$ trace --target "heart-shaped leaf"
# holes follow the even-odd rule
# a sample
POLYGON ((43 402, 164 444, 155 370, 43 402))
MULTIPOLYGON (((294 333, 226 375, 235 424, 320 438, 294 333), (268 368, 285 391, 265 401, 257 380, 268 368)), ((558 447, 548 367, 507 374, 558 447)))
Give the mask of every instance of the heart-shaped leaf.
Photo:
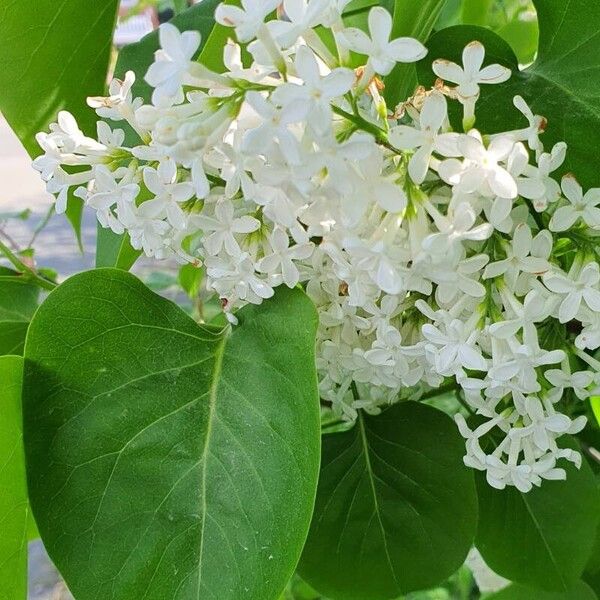
POLYGON ((600 499, 594 475, 585 460, 580 470, 570 464, 560 465, 567 470, 567 481, 544 481, 541 487, 524 494, 511 487, 500 491, 490 487, 481 475, 476 478, 479 500, 479 520, 476 544, 487 564, 499 574, 513 581, 545 590, 568 591, 579 579, 589 558, 594 544, 596 529, 600 512, 600 499))
POLYGON ((154 294, 131 274, 115 269, 100 269, 72 277, 50 294, 33 319, 27 338, 24 392, 24 421, 31 503, 46 547, 78 600, 166 599, 275 600, 294 570, 309 526, 318 475, 320 437, 314 347, 317 318, 313 306, 302 291, 283 289, 260 307, 248 306, 239 313, 240 324, 229 331, 200 326, 174 304, 154 294))
MULTIPOLYGON (((60 110, 67 110, 73 113, 83 131, 90 136, 96 133, 96 120, 94 112, 86 106, 86 97, 101 95, 104 90, 111 53, 112 37, 119 0, 107 0, 103 2, 91 2, 87 0, 36 0, 3 3, 0 15, 0 54, 3 58, 0 73, 0 110, 31 156, 37 156, 41 151, 35 139, 36 133, 46 130, 60 110)), ((80 244, 82 204, 81 200, 70 197, 67 214, 80 244)))
POLYGON ((597 596, 587 583, 579 581, 569 590, 565 592, 549 592, 526 587, 518 584, 513 584, 502 590, 485 597, 488 600, 585 600, 597 600, 597 596))
POLYGON ((393 598, 408 591, 430 587, 443 581, 463 563, 473 541, 477 519, 477 501, 472 473, 463 465, 464 443, 451 419, 444 413, 424 404, 409 402, 396 405, 378 416, 361 415, 355 427, 349 431, 324 436, 323 453, 315 513, 300 565, 300 574, 319 591, 338 600, 383 600, 393 598))

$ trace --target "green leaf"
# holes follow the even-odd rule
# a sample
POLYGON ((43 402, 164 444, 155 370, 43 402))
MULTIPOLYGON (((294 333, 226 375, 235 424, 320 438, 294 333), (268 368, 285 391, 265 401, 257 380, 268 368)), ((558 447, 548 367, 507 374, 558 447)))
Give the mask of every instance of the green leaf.
POLYGON ((569 463, 560 465, 567 470, 567 481, 544 481, 540 487, 524 494, 512 487, 499 491, 488 485, 483 476, 478 476, 476 480, 479 497, 479 520, 476 544, 487 564, 497 573, 515 582, 550 591, 567 591, 578 581, 590 556, 600 513, 600 498, 592 471, 584 459, 580 471, 569 463))
MULTIPOLYGON (((588 561, 585 567, 582 579, 593 589, 596 594, 600 594, 600 521, 596 531, 594 544, 588 561)), ((586 428, 579 436, 584 445, 591 439, 600 437, 600 430, 596 426, 588 424, 586 428)), ((600 476, 598 473, 598 462, 592 458, 590 465, 595 472, 596 480, 598 486, 600 489, 600 476)), ((588 453, 594 449, 597 451, 596 444, 593 442, 588 445, 588 453)))
POLYGON ((84 204, 83 200, 74 196, 74 190, 72 187, 69 191, 67 201, 67 206, 65 211, 65 215, 71 226, 75 234, 79 251, 83 253, 83 242, 81 232, 81 228, 83 216, 84 204))
POLYGON ((344 11, 345 14, 361 11, 368 11, 371 7, 378 6, 380 3, 376 0, 351 0, 345 8, 344 11))
MULTIPOLYGON (((159 47, 158 31, 154 31, 142 38, 139 42, 126 46, 120 51, 115 69, 115 77, 124 78, 126 72, 130 70, 135 72, 136 81, 133 87, 133 93, 135 97, 141 97, 149 103, 152 93, 152 89, 144 80, 147 71, 154 59, 154 54, 159 47)), ((221 0, 203 0, 202 2, 176 15, 170 22, 176 26, 180 31, 195 30, 200 32, 202 37, 201 50, 214 26, 214 10, 221 0)))
POLYGON ((27 600, 27 549, 29 514, 29 508, 26 484, 21 412, 21 388, 23 365, 23 358, 14 356, 1 356, 0 361, 0 527, 1 532, 0 539, 0 600, 27 600))
POLYGON ((533 61, 538 48, 539 36, 539 30, 538 23, 534 16, 526 18, 516 18, 497 29, 498 35, 508 42, 518 58, 520 64, 527 64, 533 61))
POLYGON ((464 24, 480 25, 483 26, 487 24, 488 16, 494 0, 462 0, 462 4, 461 19, 464 24))
POLYGON ((434 59, 443 58, 460 62, 462 47, 476 38, 486 46, 486 63, 499 62, 512 69, 514 75, 506 84, 483 86, 481 98, 477 106, 477 124, 486 134, 523 127, 525 123, 524 117, 511 104, 516 93, 522 95, 535 113, 545 116, 549 121, 542 139, 547 150, 558 141, 565 141, 569 147, 563 171, 572 171, 584 187, 597 186, 599 182, 596 155, 589 149, 600 146, 600 55, 597 48, 600 25, 600 3, 595 0, 534 0, 538 16, 540 34, 538 57, 534 64, 520 72, 518 62, 512 50, 500 37, 487 29, 467 26, 451 27, 434 34, 428 44, 431 53, 419 64, 418 72, 421 84, 430 85, 434 80, 430 65, 434 59))
POLYGON ((31 503, 44 544, 78 600, 141 598, 152 600, 202 598, 208 600, 272 600, 277 598, 292 574, 308 530, 318 476, 320 435, 314 347, 317 315, 303 291, 283 289, 260 307, 250 305, 238 313, 240 325, 223 330, 199 326, 174 304, 150 291, 133 275, 116 269, 101 269, 74 276, 52 292, 36 314, 27 337, 24 394, 24 417, 31 503))
POLYGON ((39 293, 39 288, 28 281, 26 277, 8 269, 3 269, 0 275, 0 355, 22 354, 26 334, 29 322, 38 305, 39 293))
POLYGON ((178 14, 184 12, 188 7, 188 0, 173 0, 174 10, 175 8, 175 13, 178 14))
POLYGON ((320 479, 314 516, 299 568, 301 576, 322 593, 338 600, 373 600, 393 598, 408 591, 430 587, 443 581, 462 564, 472 544, 477 520, 477 501, 472 473, 463 465, 464 443, 450 417, 433 408, 419 403, 408 402, 394 406, 378 416, 360 415, 358 423, 351 431, 324 436, 320 479))
POLYGON ((75 115, 81 128, 88 134, 95 133, 96 114, 86 106, 86 96, 103 94, 110 55, 112 36, 118 1, 108 0, 99 4, 83 0, 38 0, 34 2, 16 2, 4 3, 0 20, 0 52, 3 58, 3 67, 0 71, 0 87, 5 91, 0 96, 0 110, 32 157, 40 153, 34 134, 46 129, 60 110, 68 110, 75 115))
POLYGON ((600 396, 592 396, 594 397, 590 397, 590 401, 593 412, 594 415, 598 424, 600 425, 600 396))
MULTIPOLYGON (((428 38, 438 18, 446 0, 423 0, 419 3, 412 0, 396 0, 394 7, 392 38, 403 36, 413 37, 424 43, 428 38)), ((396 105, 409 97, 414 92, 417 82, 416 67, 412 64, 397 64, 392 71, 385 79, 385 87, 384 95, 389 107, 393 109, 396 105)))
MULTIPOLYGON (((41 154, 35 138, 36 133, 47 129, 60 110, 68 110, 74 115, 83 131, 90 136, 96 132, 96 117, 94 111, 86 106, 86 97, 104 94, 118 1, 92 2, 88 0, 35 0, 35 2, 22 1, 4 2, 0 11, 0 54, 3 58, 0 73, 0 110, 31 156, 41 154)), ((77 214, 77 205, 70 202, 69 218, 77 235, 80 240, 80 220, 77 214)))
MULTIPOLYGON (((383 0, 379 2, 376 0, 352 0, 345 8, 342 15, 343 19, 343 23, 345 27, 354 27, 366 32, 368 32, 368 16, 371 8, 375 6, 380 6, 392 14, 394 9, 394 0, 383 0)), ((315 30, 329 51, 335 56, 337 56, 337 49, 335 40, 331 30, 322 26, 318 26, 315 30)), ((366 65, 367 57, 350 50, 349 57, 344 66, 351 68, 355 68, 366 65)))
POLYGON ((439 30, 459 24, 461 20, 462 0, 446 0, 433 30, 439 30))
POLYGON ((485 600, 584 600, 597 600, 597 596, 594 592, 586 583, 579 581, 568 591, 564 592, 551 592, 530 588, 517 584, 513 584, 500 591, 485 597, 485 600))

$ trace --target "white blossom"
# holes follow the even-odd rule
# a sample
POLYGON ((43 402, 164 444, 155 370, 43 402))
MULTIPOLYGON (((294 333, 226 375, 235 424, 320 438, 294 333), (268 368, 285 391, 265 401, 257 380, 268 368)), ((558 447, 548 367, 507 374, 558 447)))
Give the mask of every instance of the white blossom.
POLYGON ((597 262, 592 262, 583 267, 577 276, 572 278, 559 272, 551 272, 546 274, 543 279, 544 283, 549 290, 560 296, 561 302, 558 311, 558 318, 561 323, 565 323, 575 318, 583 301, 591 310, 596 312, 600 311, 600 291, 598 287, 600 280, 600 268, 597 262))
POLYGON ((195 59, 201 38, 196 31, 180 33, 172 24, 160 27, 160 48, 145 77, 153 90, 150 104, 133 97, 134 74, 110 83, 109 96, 88 99, 100 118, 127 121, 119 130, 100 120, 96 139, 86 136, 72 115, 62 111, 47 132, 36 136, 43 153, 33 162, 50 192, 56 194, 56 212, 65 212, 69 197, 81 198, 102 226, 129 237, 132 247, 157 260, 170 259, 205 266, 203 294, 218 302, 233 325, 239 308, 268 301, 278 286, 302 286, 318 310, 316 361, 321 399, 340 417, 352 422, 361 410, 375 415, 397 400, 417 399, 450 382, 463 401, 483 422, 472 430, 460 414, 455 421, 465 440, 465 465, 485 472, 488 484, 500 489, 511 485, 524 493, 548 480, 565 478, 564 460, 580 466, 580 453, 560 446, 560 436, 576 434, 585 424, 585 416, 574 417, 562 399, 564 392, 581 400, 600 391, 599 363, 592 354, 600 345, 600 266, 598 262, 600 191, 584 191, 570 174, 559 185, 553 173, 565 162, 566 146, 560 141, 546 153, 542 145, 546 119, 534 113, 519 95, 513 104, 528 120, 522 129, 492 133, 473 129, 481 84, 505 82, 511 72, 500 65, 483 66, 486 51, 476 40, 465 47, 462 66, 443 60, 434 61, 434 72, 456 88, 437 82, 433 89, 421 89, 398 107, 387 107, 377 75, 387 75, 397 62, 414 62, 426 55, 423 45, 409 37, 391 40, 392 18, 382 6, 369 11, 369 34, 343 26, 341 16, 348 0, 284 0, 282 9, 278 0, 243 0, 240 5, 219 4, 215 20, 234 29, 238 43, 228 42, 224 49, 224 73, 214 73, 195 59), (464 133, 451 130, 448 102, 462 103, 464 133), (357 73, 345 67, 351 48, 367 62, 357 73), (320 37, 323 27, 336 43, 338 56, 333 56, 320 37), (123 131, 129 126, 139 134, 132 145, 123 131), (487 448, 490 434, 498 443, 487 448), (252 59, 242 63, 242 51, 252 59))
POLYGON ((582 188, 572 175, 565 175, 562 180, 561 186, 564 194, 568 201, 566 205, 559 207, 552 216, 549 226, 551 231, 564 231, 571 228, 580 218, 590 227, 600 227, 600 188, 591 189, 584 194, 582 188))
POLYGON ((390 36, 392 32, 392 18, 388 11, 381 7, 372 7, 368 17, 369 35, 357 28, 348 28, 344 30, 342 39, 349 48, 357 52, 368 56, 368 61, 374 72, 384 75, 388 74, 397 62, 409 63, 418 61, 426 55, 427 51, 423 45, 413 38, 401 37, 390 41, 390 36))
POLYGON ((186 76, 193 57, 199 47, 201 40, 200 34, 196 31, 186 31, 182 33, 173 25, 165 22, 159 29, 159 38, 161 49, 156 52, 156 58, 150 67, 145 77, 147 83, 154 88, 152 99, 157 106, 166 101, 167 102, 179 103, 183 101, 182 85, 186 82, 186 76))

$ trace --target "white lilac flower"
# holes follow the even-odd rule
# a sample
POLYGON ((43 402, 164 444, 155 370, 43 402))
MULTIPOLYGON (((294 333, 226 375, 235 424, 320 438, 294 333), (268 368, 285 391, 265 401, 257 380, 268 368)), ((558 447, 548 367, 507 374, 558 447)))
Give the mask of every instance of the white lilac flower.
POLYGON ((241 7, 223 3, 219 4, 215 13, 215 18, 218 23, 225 26, 235 28, 237 38, 240 43, 248 42, 257 36, 260 29, 263 25, 267 15, 276 9, 281 0, 242 0, 241 7))
POLYGON ((487 362, 476 345, 478 333, 474 328, 471 328, 456 318, 442 331, 436 326, 429 324, 423 325, 422 331, 426 340, 436 347, 435 356, 435 363, 440 373, 446 375, 453 374, 459 369, 469 369, 483 371, 487 370, 487 362))
POLYGON ((285 285, 292 288, 298 283, 300 275, 294 260, 302 260, 310 258, 313 248, 313 244, 309 242, 290 246, 289 236, 280 228, 275 228, 269 239, 269 243, 271 247, 272 253, 264 256, 257 264, 258 271, 268 274, 272 280, 277 281, 279 275, 285 285))
POLYGON ((112 172, 104 165, 98 165, 95 170, 94 177, 94 187, 84 198, 87 204, 98 211, 106 210, 116 205, 118 206, 124 203, 134 203, 140 191, 140 186, 136 183, 128 181, 125 178, 120 181, 116 181, 112 172))
POLYGON ((357 28, 348 28, 343 31, 342 40, 351 50, 368 56, 368 64, 372 67, 373 71, 381 75, 388 75, 397 62, 408 63, 415 62, 423 58, 427 53, 426 48, 414 38, 402 37, 390 41, 392 30, 392 19, 390 13, 382 7, 372 7, 368 17, 369 35, 357 28))
POLYGON ((155 61, 150 67, 145 77, 146 82, 154 88, 152 99, 155 105, 159 105, 164 102, 180 104, 183 100, 182 86, 186 81, 186 76, 192 60, 200 45, 201 37, 198 31, 186 31, 182 33, 173 25, 165 22, 159 29, 159 38, 161 49, 157 51, 155 61))
POLYGON ((498 64, 492 64, 482 68, 485 55, 484 46, 478 41, 473 41, 464 48, 462 55, 462 67, 451 61, 440 59, 433 62, 433 70, 436 75, 444 80, 457 84, 456 92, 460 101, 465 107, 465 121, 472 127, 475 103, 480 93, 480 84, 499 84, 510 78, 511 74, 510 70, 498 64))
POLYGON ((557 369, 550 369, 544 372, 545 378, 553 385, 558 388, 572 388, 577 397, 583 400, 591 395, 591 391, 587 389, 594 383, 595 377, 593 373, 589 371, 579 371, 571 374, 567 365, 567 370, 557 369))
POLYGON ((532 166, 527 167, 526 172, 532 177, 537 177, 544 187, 544 194, 539 198, 535 199, 533 204, 535 209, 539 212, 543 211, 547 208, 548 204, 558 201, 561 195, 561 188, 559 183, 549 175, 558 169, 563 163, 565 159, 567 147, 564 142, 558 142, 553 147, 550 153, 543 153, 539 156, 537 170, 532 166))
POLYGON ((276 41, 284 48, 288 48, 297 42, 298 38, 309 33, 326 18, 326 12, 331 4, 331 0, 283 0, 282 4, 283 10, 287 18, 286 20, 273 20, 268 22, 268 26, 276 41))
POLYGON ((240 6, 220 4, 216 21, 234 28, 238 40, 224 46, 224 73, 214 73, 194 59, 201 40, 196 32, 180 33, 172 24, 160 27, 160 48, 145 78, 154 90, 150 104, 134 98, 132 73, 110 84, 108 97, 88 100, 101 118, 125 120, 139 135, 132 146, 122 130, 99 121, 96 140, 87 136, 70 113, 61 112, 49 131, 36 136, 43 153, 33 163, 55 198, 57 212, 65 212, 69 196, 82 199, 101 225, 128 237, 133 247, 150 257, 205 265, 205 293, 218 298, 229 322, 236 324, 236 309, 270 299, 278 286, 304 286, 320 317, 315 349, 320 394, 338 416, 352 422, 362 410, 374 415, 400 399, 415 399, 449 381, 484 422, 472 430, 459 415, 456 423, 465 439, 465 465, 484 471, 489 484, 498 488, 513 486, 525 493, 546 480, 566 478, 563 461, 581 465, 581 454, 559 445, 561 436, 580 432, 586 420, 561 414, 563 390, 569 388, 578 399, 600 392, 599 363, 591 354, 600 346, 600 269, 596 251, 600 221, 600 194, 596 188, 585 193, 570 175, 559 185, 553 174, 565 160, 566 144, 559 142, 546 154, 539 139, 546 123, 518 95, 513 102, 528 121, 521 130, 489 132, 472 129, 481 84, 505 82, 511 72, 500 65, 483 66, 485 50, 475 41, 463 51, 463 67, 440 59, 433 64, 436 74, 457 87, 436 83, 433 89, 420 89, 397 109, 386 105, 377 76, 389 73, 397 62, 412 62, 426 55, 425 47, 409 37, 390 40, 392 17, 379 5, 369 12, 369 34, 344 26, 341 17, 348 0, 284 0, 281 10, 279 0, 243 0, 240 6), (452 132, 448 116, 448 102, 463 103, 465 133, 452 132), (346 67, 350 49, 365 56, 366 66, 356 74, 346 67), (571 320, 558 345, 547 345, 547 335, 571 320), (323 26, 336 43, 336 58, 320 39, 323 26), (499 443, 489 450, 483 440, 492 433, 499 443))
POLYGON ((500 275, 504 275, 508 283, 513 287, 516 285, 517 279, 520 272, 524 272, 537 275, 542 275, 550 269, 550 263, 544 259, 531 255, 533 247, 533 238, 530 227, 525 223, 521 223, 514 230, 512 244, 505 246, 506 258, 489 264, 486 268, 483 274, 484 279, 499 277, 500 275))
POLYGON ((109 97, 91 97, 87 99, 88 106, 94 108, 99 116, 106 119, 119 120, 125 119, 130 120, 137 109, 143 104, 143 100, 140 98, 133 99, 132 88, 135 82, 135 73, 131 70, 126 72, 124 80, 113 79, 109 86, 109 97))
POLYGON ((442 162, 439 166, 438 171, 442 179, 466 193, 478 192, 485 196, 497 196, 502 198, 513 199, 517 197, 518 193, 517 183, 510 173, 500 163, 508 158, 515 144, 509 137, 498 137, 492 140, 486 149, 480 136, 477 132, 473 132, 469 135, 462 136, 457 143, 459 149, 465 160, 461 162, 457 159, 451 158, 442 162))
POLYGON ((177 182, 177 169, 176 164, 172 161, 165 161, 160 163, 157 168, 147 167, 143 170, 143 180, 147 188, 154 196, 153 201, 157 206, 161 204, 168 222, 171 226, 177 229, 184 229, 187 221, 186 216, 179 204, 190 200, 194 194, 194 188, 191 182, 177 182))
POLYGON ((297 51, 294 64, 297 76, 301 78, 302 84, 285 84, 277 89, 272 96, 275 102, 285 106, 296 104, 304 107, 307 122, 320 134, 325 134, 331 127, 332 115, 331 100, 342 96, 349 91, 355 79, 354 71, 344 68, 337 68, 323 77, 320 72, 318 63, 314 54, 307 46, 301 46, 297 51))
POLYGON ((531 329, 534 323, 540 322, 549 316, 551 309, 547 300, 545 300, 537 290, 533 289, 526 295, 522 305, 508 289, 502 288, 502 297, 507 299, 505 307, 509 310, 510 318, 503 321, 498 321, 489 325, 489 331, 491 335, 500 339, 507 339, 513 337, 521 330, 531 329))
POLYGON ((240 254, 240 247, 235 234, 248 234, 259 229, 260 223, 257 219, 249 215, 245 215, 237 217, 234 216, 234 207, 231 201, 223 199, 214 205, 214 216, 209 216, 205 214, 195 215, 193 218, 195 225, 205 232, 204 245, 208 253, 217 256, 223 248, 231 257, 240 254))
POLYGON ((518 95, 513 98, 513 104, 525 117, 530 125, 526 128, 511 132, 511 135, 518 141, 526 141, 530 149, 536 152, 536 159, 540 156, 543 151, 543 147, 538 135, 544 131, 546 124, 546 119, 539 115, 535 115, 529 106, 521 96, 518 95))
POLYGON ((584 194, 580 185, 573 176, 569 174, 564 176, 561 183, 562 190, 569 203, 558 208, 552 216, 549 226, 550 230, 559 232, 569 230, 580 218, 590 227, 600 227, 600 188, 594 188, 589 190, 584 194))
POLYGON ((457 146, 458 134, 450 133, 439 133, 447 118, 447 105, 445 97, 437 92, 433 92, 425 101, 419 115, 418 128, 403 125, 399 125, 390 132, 390 141, 397 148, 403 150, 417 149, 410 159, 408 167, 409 174, 415 183, 422 183, 428 171, 432 155, 434 151, 444 156, 461 156, 457 146))
POLYGON ((562 299, 558 311, 558 318, 561 323, 565 323, 575 318, 583 302, 590 309, 595 312, 600 312, 600 292, 598 285, 600 281, 600 268, 598 263, 592 262, 583 267, 576 277, 571 278, 558 272, 549 272, 542 278, 546 287, 562 299))
POLYGON ((160 257, 163 250, 166 245, 165 240, 167 234, 171 231, 171 227, 164 219, 164 207, 162 203, 149 200, 137 206, 133 203, 122 203, 117 209, 117 216, 128 232, 132 247, 139 250, 143 250, 147 255, 160 257))
POLYGON ((437 255, 443 254, 447 252, 455 245, 463 242, 467 240, 479 241, 487 239, 492 234, 493 228, 487 223, 483 223, 476 225, 477 218, 474 210, 468 202, 462 202, 455 209, 452 214, 448 214, 444 222, 440 224, 440 231, 431 234, 424 239, 422 245, 423 248, 437 255))

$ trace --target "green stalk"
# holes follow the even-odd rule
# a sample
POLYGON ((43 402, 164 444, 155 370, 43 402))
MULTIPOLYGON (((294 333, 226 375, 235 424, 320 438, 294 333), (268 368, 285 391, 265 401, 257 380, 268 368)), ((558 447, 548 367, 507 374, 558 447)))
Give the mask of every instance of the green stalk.
POLYGON ((26 273, 31 280, 39 286, 44 289, 51 291, 57 287, 55 284, 39 275, 36 271, 19 259, 17 255, 12 252, 1 240, 0 242, 0 251, 11 263, 16 269, 23 273, 26 273))

